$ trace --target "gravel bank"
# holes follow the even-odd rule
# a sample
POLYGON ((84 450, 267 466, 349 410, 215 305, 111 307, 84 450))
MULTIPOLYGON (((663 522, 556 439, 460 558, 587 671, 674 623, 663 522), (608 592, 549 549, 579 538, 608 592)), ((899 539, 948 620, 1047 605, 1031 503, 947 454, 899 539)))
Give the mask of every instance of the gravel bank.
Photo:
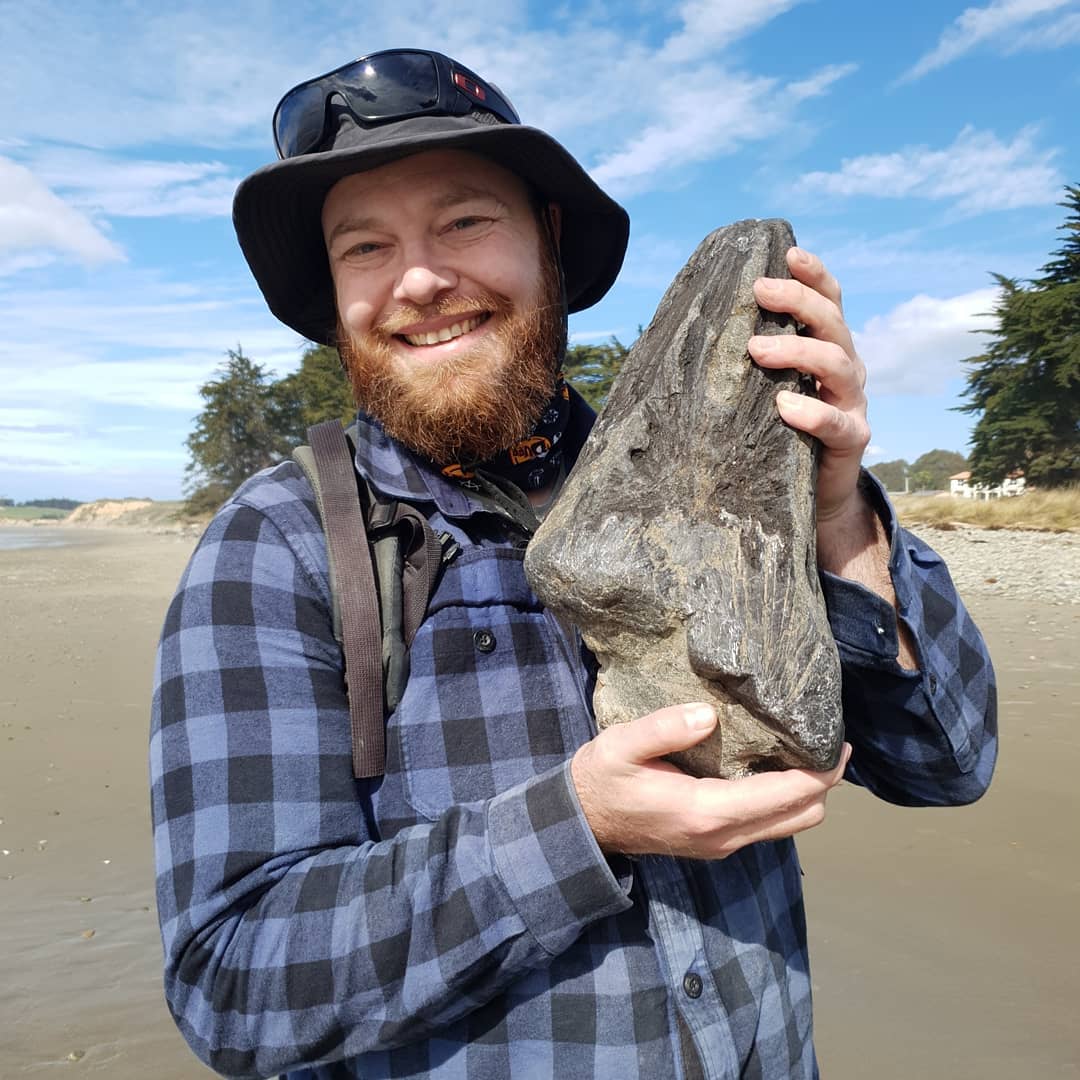
POLYGON ((989 530, 960 526, 947 530, 921 526, 908 527, 944 558, 961 595, 968 596, 974 593, 989 593, 1020 599, 1032 599, 1053 604, 1080 604, 1080 534, 1011 530, 989 530))

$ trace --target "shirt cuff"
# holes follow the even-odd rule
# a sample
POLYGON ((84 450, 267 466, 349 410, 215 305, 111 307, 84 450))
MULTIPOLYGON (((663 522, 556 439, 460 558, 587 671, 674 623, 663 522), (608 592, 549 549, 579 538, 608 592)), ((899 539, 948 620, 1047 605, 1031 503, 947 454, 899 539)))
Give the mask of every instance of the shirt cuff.
MULTIPOLYGON (((831 629, 844 659, 875 665, 884 665, 901 672, 906 672, 897 662, 899 643, 896 609, 880 595, 862 584, 827 571, 818 571, 831 629)), ((888 567, 900 612, 904 612, 913 587, 910 555, 902 541, 902 530, 882 485, 873 474, 864 469, 860 473, 859 486, 883 525, 890 548, 888 567)))
POLYGON ((488 828, 498 872, 518 912, 536 940, 552 956, 562 953, 589 924, 632 907, 629 895, 632 875, 627 859, 609 863, 588 826, 574 790, 568 762, 557 769, 541 775, 490 800, 488 811, 488 828))

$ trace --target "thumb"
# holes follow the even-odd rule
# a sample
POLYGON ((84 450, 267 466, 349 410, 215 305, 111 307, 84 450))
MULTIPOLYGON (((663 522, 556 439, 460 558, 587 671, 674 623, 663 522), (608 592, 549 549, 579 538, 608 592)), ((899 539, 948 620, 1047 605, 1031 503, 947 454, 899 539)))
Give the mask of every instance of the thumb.
POLYGON ((616 725, 622 728, 623 751, 627 758, 640 764, 692 746, 702 741, 716 730, 717 720, 715 708, 702 702, 663 708, 624 725, 616 725))

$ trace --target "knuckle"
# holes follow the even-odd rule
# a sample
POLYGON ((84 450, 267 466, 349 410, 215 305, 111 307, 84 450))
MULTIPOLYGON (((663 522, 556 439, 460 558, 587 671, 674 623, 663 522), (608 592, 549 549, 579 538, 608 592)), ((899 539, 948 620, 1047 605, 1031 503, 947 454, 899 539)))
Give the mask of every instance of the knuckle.
POLYGON ((853 434, 855 443, 863 448, 869 444, 871 437, 871 430, 867 421, 863 417, 854 421, 854 429, 853 434))
POLYGON ((834 364, 838 369, 846 373, 850 373, 854 367, 854 360, 850 353, 839 343, 831 343, 831 352, 834 364))
POLYGON ((600 773, 610 773, 614 771, 616 764, 623 756, 618 750, 620 739, 619 725, 614 725, 601 732, 588 744, 589 752, 585 760, 588 765, 600 773))

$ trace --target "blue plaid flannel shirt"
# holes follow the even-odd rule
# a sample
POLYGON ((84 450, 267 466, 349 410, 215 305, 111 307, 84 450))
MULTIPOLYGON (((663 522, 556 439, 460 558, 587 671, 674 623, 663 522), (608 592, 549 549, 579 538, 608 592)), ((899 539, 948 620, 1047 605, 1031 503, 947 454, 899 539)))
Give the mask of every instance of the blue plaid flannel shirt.
MULTIPOLYGON (((585 823, 567 770, 572 751, 593 735, 590 660, 530 591, 521 568, 526 537, 464 491, 426 468, 362 418, 358 459, 382 492, 419 503, 464 549, 446 570, 411 652, 411 674, 403 700, 387 723, 387 773, 380 780, 354 781, 340 651, 332 636, 325 544, 310 489, 295 464, 285 463, 250 479, 218 513, 192 557, 166 618, 159 650, 150 754, 158 900, 169 1007, 194 1052, 218 1071, 232 1076, 491 1078, 804 1078, 818 1075, 812 1043, 811 992, 799 864, 792 840, 754 844, 721 861, 604 858, 585 823)), ((892 608, 856 584, 825 576, 825 593, 843 664, 845 722, 854 750, 848 777, 896 804, 971 802, 988 785, 996 751, 994 679, 987 651, 937 555, 897 525, 886 505, 898 608, 916 636, 921 670, 900 669, 892 608)), ((571 464, 592 419, 577 400, 565 450, 571 464)))

